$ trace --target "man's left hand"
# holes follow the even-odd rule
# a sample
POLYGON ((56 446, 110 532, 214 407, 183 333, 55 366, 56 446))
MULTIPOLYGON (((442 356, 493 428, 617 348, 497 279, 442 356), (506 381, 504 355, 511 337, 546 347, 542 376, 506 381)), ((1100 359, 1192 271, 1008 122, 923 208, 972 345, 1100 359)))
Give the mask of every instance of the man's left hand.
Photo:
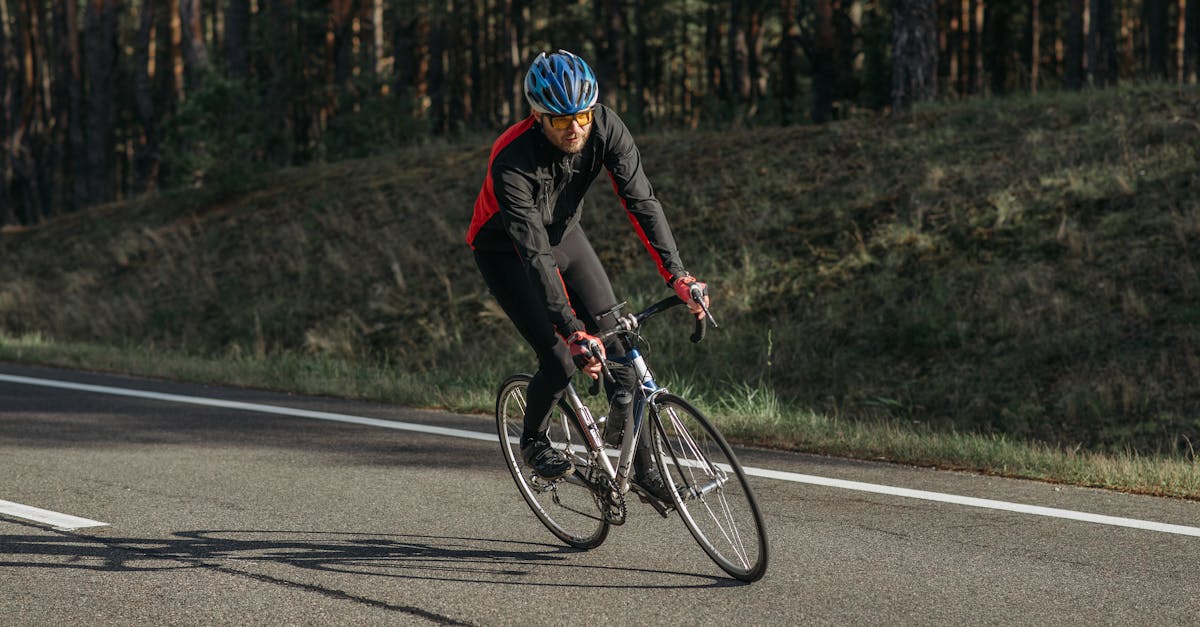
POLYGON ((690 312, 699 319, 705 319, 704 309, 709 303, 707 284, 698 280, 694 277, 685 275, 676 279, 673 285, 676 294, 688 307, 690 312), (697 293, 702 300, 704 307, 694 298, 697 293))

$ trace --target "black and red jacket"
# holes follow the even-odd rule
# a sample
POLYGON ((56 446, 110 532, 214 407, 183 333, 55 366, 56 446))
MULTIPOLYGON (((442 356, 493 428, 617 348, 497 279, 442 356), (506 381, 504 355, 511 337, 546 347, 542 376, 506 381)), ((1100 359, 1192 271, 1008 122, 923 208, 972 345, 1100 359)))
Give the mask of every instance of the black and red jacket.
POLYGON ((477 200, 466 241, 478 251, 507 252, 517 250, 534 285, 544 295, 550 317, 559 333, 565 337, 585 327, 572 310, 551 249, 560 242, 565 234, 579 227, 582 199, 602 168, 607 169, 628 216, 666 281, 684 272, 674 240, 660 204, 642 168, 640 154, 627 127, 614 111, 603 105, 597 105, 589 139, 579 154, 567 154, 557 148, 544 136, 533 115, 507 129, 493 144, 487 175, 477 200))

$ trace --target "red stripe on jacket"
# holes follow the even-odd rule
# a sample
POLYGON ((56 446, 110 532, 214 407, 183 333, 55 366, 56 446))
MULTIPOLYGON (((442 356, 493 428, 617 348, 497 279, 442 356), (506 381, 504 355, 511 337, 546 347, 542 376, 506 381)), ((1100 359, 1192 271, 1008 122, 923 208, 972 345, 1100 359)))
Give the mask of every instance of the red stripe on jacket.
POLYGON ((609 175, 615 191, 624 209, 638 236, 656 264, 660 274, 666 281, 670 281, 673 275, 665 266, 662 258, 658 251, 654 248, 640 223, 637 219, 633 212, 629 211, 628 204, 625 199, 621 196, 619 187, 615 178, 610 170, 609 175))
POLYGON ((473 248, 475 237, 486 222, 499 212, 498 202, 495 195, 492 171, 493 162, 498 154, 518 137, 531 128, 536 120, 536 115, 531 115, 524 120, 511 126, 494 142, 489 159, 486 177, 476 201, 472 220, 466 236, 467 243, 473 248))

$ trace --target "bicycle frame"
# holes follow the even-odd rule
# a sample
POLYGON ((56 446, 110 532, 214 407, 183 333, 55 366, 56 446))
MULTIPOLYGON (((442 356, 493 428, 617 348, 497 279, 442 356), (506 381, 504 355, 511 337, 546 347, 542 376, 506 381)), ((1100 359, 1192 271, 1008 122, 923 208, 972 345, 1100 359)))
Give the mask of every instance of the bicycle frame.
POLYGON ((624 427, 622 443, 619 448, 618 460, 615 466, 604 452, 604 443, 601 437, 598 424, 591 411, 582 400, 572 384, 568 385, 565 395, 565 399, 578 418, 581 433, 585 434, 590 455, 595 463, 604 470, 610 480, 615 480, 621 494, 629 492, 631 472, 637 440, 645 423, 646 410, 653 397, 666 391, 656 383, 641 353, 627 342, 627 356, 618 361, 633 367, 639 385, 634 400, 634 408, 624 427))
MULTIPOLYGON (((544 480, 523 456, 518 448, 527 411, 525 394, 533 376, 517 373, 504 380, 497 395, 496 420, 506 464, 525 501, 550 532, 574 548, 588 550, 603 544, 611 526, 621 525, 627 520, 627 494, 633 492, 665 518, 674 510, 702 549, 723 570, 743 582, 757 581, 766 571, 768 547, 762 514, 739 461, 728 443, 709 419, 691 403, 659 386, 637 346, 641 339, 638 330, 643 320, 685 301, 671 296, 635 314, 619 315, 620 305, 604 315, 613 315, 616 323, 587 343, 587 352, 599 362, 605 381, 627 385, 626 373, 634 375, 633 404, 614 452, 602 436, 602 424, 569 382, 547 431, 551 446, 570 457, 576 470, 559 477, 544 480), (670 495, 668 503, 658 495, 656 481, 648 486, 632 481, 635 457, 642 453, 643 430, 650 429, 654 435, 649 452, 670 495), (602 341, 617 340, 626 355, 606 362, 602 341), (608 365, 623 364, 622 376, 615 378, 608 365)), ((706 316, 697 315, 693 343, 702 339, 705 321, 715 326, 699 288, 692 290, 692 302, 700 305, 706 316)), ((598 394, 600 381, 596 382, 590 394, 598 394)))

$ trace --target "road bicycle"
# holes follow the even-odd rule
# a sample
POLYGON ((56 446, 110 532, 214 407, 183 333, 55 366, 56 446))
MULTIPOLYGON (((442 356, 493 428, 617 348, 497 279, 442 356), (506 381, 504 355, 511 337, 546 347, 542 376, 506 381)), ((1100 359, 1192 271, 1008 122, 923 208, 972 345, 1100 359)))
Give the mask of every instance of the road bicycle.
MULTIPOLYGON (((533 512, 554 535, 572 547, 589 550, 603 544, 612 526, 624 524, 628 514, 626 498, 631 492, 665 518, 675 510, 700 546, 719 567, 739 581, 754 582, 765 574, 768 558, 768 542, 760 508, 736 455, 711 421, 690 403, 658 385, 637 347, 641 339, 639 329, 646 320, 684 302, 673 295, 637 313, 620 316, 624 302, 605 314, 615 317, 615 328, 597 336, 601 341, 616 336, 627 352, 619 362, 634 369, 638 381, 632 414, 627 420, 619 448, 607 448, 602 435, 606 417, 597 417, 582 400, 573 385, 569 385, 551 417, 548 436, 553 446, 571 457, 575 470, 558 480, 543 480, 525 463, 519 450, 530 374, 513 374, 502 383, 497 394, 496 419, 503 455, 518 489, 533 512), (630 481, 635 448, 642 428, 651 428, 652 455, 670 491, 671 503, 662 502, 630 481)), ((706 322, 698 319, 691 340, 696 343, 704 337, 706 322)), ((698 290, 691 296, 704 307, 705 319, 716 325, 698 290)), ((603 375, 611 380, 608 364, 602 361, 603 375)), ((590 392, 595 395, 600 387, 597 379, 590 392)), ((599 356, 599 346, 593 346, 593 355, 599 356)))

